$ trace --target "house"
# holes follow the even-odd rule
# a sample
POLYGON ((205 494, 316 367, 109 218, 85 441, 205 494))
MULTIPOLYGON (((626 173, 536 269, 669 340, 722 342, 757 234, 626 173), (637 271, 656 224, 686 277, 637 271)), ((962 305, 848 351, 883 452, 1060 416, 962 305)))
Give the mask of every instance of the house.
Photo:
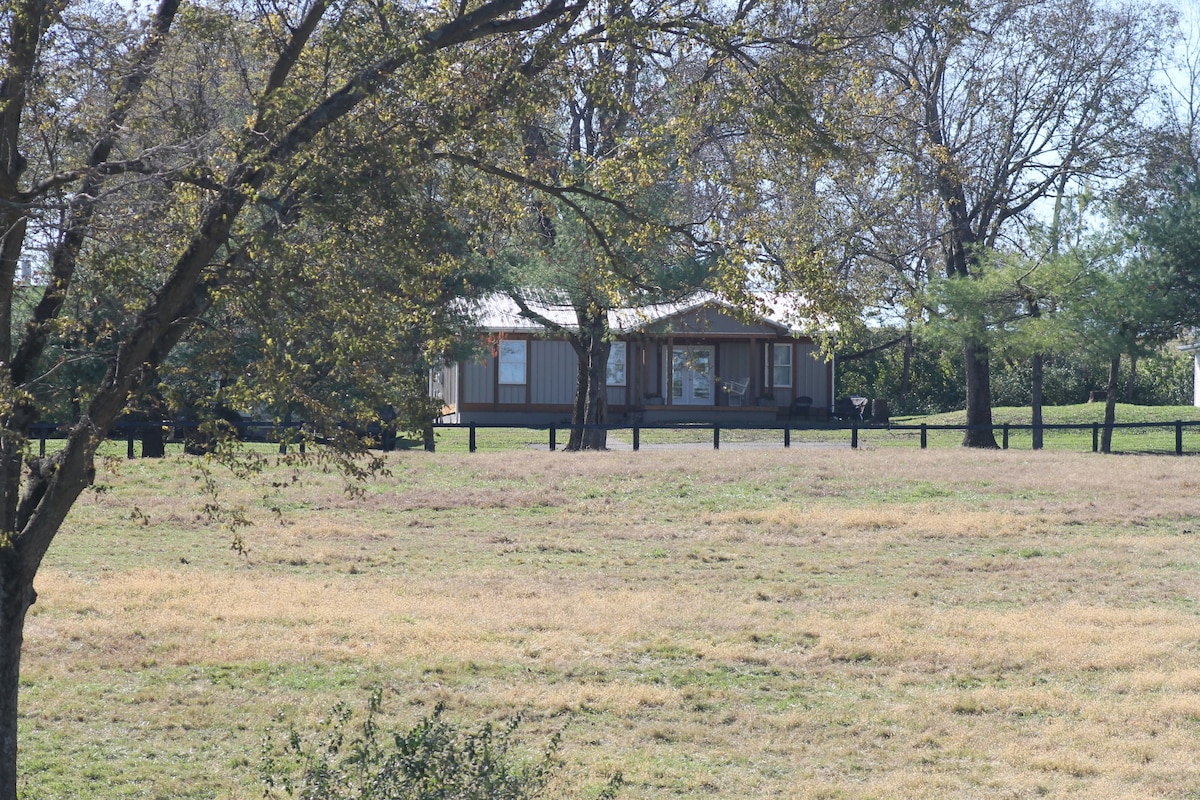
POLYGON ((1193 405, 1200 408, 1200 342, 1194 342, 1189 344, 1180 346, 1179 350, 1192 356, 1193 358, 1193 405))
MULTIPOLYGON (((609 325, 614 334, 608 367, 607 392, 609 419, 614 424, 635 421, 647 423, 693 422, 772 423, 793 413, 825 417, 833 403, 833 363, 825 361, 813 339, 792 329, 781 310, 749 319, 715 296, 705 295, 684 303, 609 311, 609 325)), ((461 423, 550 425, 570 422, 576 386, 577 358, 569 342, 521 315, 509 297, 496 295, 478 305, 476 322, 487 337, 490 352, 473 362, 448 364, 431 374, 430 393, 443 402, 442 421, 461 423)), ((575 326, 575 312, 568 306, 537 305, 537 312, 567 328, 575 326)))

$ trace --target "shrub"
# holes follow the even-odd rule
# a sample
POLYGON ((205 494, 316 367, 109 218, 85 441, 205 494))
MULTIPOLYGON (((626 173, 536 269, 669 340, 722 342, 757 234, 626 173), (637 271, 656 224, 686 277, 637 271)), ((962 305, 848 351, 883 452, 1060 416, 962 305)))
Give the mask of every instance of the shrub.
MULTIPOLYGON (((498 727, 488 724, 472 733, 443 718, 441 705, 408 732, 382 732, 378 723, 382 693, 375 689, 370 698, 365 719, 355 730, 351 728, 353 714, 343 703, 336 706, 317 734, 307 740, 292 728, 281 749, 270 735, 264 742, 259 772, 268 798, 284 796, 301 800, 526 800, 541 796, 560 761, 557 752, 559 736, 553 736, 539 758, 531 761, 518 758, 513 751, 519 716, 498 727)), ((620 779, 615 779, 602 796, 611 797, 620 779)))

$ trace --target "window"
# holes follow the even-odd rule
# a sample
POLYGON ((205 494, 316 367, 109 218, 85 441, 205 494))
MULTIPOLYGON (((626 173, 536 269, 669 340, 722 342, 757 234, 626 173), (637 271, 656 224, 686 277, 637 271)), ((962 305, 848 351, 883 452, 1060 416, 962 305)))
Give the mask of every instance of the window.
POLYGON ((625 342, 612 342, 607 364, 607 376, 606 383, 610 386, 625 386, 627 381, 626 362, 627 346, 625 342))
POLYGON ((498 356, 499 384, 520 385, 526 384, 527 342, 522 340, 502 340, 499 344, 498 356))
POLYGON ((774 344, 771 348, 771 385, 775 387, 792 387, 792 344, 774 344))

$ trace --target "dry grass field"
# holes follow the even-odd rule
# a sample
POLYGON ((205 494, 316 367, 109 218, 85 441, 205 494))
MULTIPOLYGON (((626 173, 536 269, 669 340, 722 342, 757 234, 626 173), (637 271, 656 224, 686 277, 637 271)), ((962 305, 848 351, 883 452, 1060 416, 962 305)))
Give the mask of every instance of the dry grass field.
POLYGON ((839 448, 698 449, 576 455, 533 450, 493 453, 398 453, 361 499, 346 496, 341 478, 311 469, 286 491, 263 487, 290 477, 281 467, 255 483, 226 482, 223 501, 243 505, 257 524, 243 532, 249 554, 229 550, 230 533, 202 517, 195 474, 185 459, 108 463, 49 554, 28 628, 23 687, 23 790, 27 798, 261 798, 256 771, 261 742, 290 724, 310 731, 337 700, 364 706, 371 686, 385 687, 387 711, 403 726, 445 702, 450 718, 471 722, 524 712, 531 747, 561 729, 565 764, 553 797, 589 798, 617 771, 625 777, 624 798, 1200 798, 1200 464, 1195 457, 839 448))

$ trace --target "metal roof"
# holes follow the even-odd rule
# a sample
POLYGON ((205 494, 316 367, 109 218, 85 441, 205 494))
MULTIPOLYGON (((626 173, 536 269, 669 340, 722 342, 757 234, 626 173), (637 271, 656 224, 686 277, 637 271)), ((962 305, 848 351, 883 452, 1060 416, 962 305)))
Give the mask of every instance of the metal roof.
MULTIPOLYGON (((653 324, 710 307, 726 310, 732 314, 741 313, 734 305, 711 293, 702 293, 679 302, 614 309, 607 311, 609 329, 619 334, 639 331, 653 324)), ((543 333, 547 330, 542 324, 523 316, 517 304, 506 294, 496 293, 474 303, 473 314, 476 325, 487 331, 506 333, 543 333)), ((801 298, 778 295, 756 295, 765 312, 753 311, 753 317, 785 332, 798 332, 809 321, 800 313, 806 310, 801 298)), ((574 308, 565 299, 559 303, 543 298, 526 300, 526 305, 533 311, 550 321, 568 330, 578 330, 578 323, 574 308)))

